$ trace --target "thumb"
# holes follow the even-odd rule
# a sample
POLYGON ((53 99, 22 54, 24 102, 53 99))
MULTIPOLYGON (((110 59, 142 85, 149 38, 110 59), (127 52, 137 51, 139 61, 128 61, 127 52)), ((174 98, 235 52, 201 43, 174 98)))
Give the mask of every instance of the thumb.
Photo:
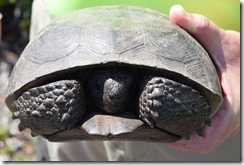
POLYGON ((184 10, 182 6, 178 5, 175 5, 171 7, 170 12, 170 21, 177 24, 188 32, 201 43, 203 47, 207 50, 213 59, 217 64, 217 66, 219 62, 219 58, 222 54, 221 50, 221 41, 224 36, 224 30, 223 30, 204 16, 199 14, 192 14, 188 13, 184 10))

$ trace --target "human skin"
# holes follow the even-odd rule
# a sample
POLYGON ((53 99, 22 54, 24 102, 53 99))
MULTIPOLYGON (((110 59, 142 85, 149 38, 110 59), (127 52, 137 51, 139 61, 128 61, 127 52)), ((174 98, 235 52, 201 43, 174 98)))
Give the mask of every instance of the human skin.
POLYGON ((201 153, 208 153, 225 141, 228 138, 236 134, 240 129, 240 33, 235 31, 225 30, 222 29, 209 20, 203 15, 187 13, 180 5, 176 5, 171 7, 170 14, 170 18, 171 22, 175 23, 184 29, 197 39, 208 52, 215 63, 223 93, 223 102, 217 112, 213 117, 211 122, 211 126, 205 126, 203 130, 203 136, 199 136, 197 133, 193 133, 190 140, 181 140, 177 142, 167 145, 175 148, 187 151, 201 153))

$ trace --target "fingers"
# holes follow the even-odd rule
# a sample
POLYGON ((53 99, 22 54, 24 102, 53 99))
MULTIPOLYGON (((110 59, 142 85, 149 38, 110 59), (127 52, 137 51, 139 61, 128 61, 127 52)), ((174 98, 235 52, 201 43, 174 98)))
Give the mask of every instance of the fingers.
POLYGON ((174 23, 178 24, 180 26, 196 38, 205 48, 213 58, 216 63, 220 63, 218 59, 222 52, 221 51, 221 40, 224 36, 224 31, 212 22, 205 17, 205 16, 197 14, 193 14, 187 13, 180 5, 176 5, 171 8, 170 13, 170 20, 174 23))

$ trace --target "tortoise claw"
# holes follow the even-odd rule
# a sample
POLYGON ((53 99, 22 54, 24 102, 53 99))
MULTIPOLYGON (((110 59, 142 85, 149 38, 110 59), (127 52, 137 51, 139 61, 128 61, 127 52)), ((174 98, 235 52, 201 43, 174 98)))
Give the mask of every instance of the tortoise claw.
POLYGON ((206 123, 210 128, 211 124, 211 119, 207 117, 205 121, 205 125, 206 123))
POLYGON ((186 136, 182 138, 185 140, 190 140, 190 136, 186 136))
POLYGON ((153 120, 149 117, 144 117, 146 116, 142 117, 140 114, 139 116, 149 127, 154 128, 154 124, 155 125, 153 120))
POLYGON ((34 137, 41 135, 40 134, 36 132, 32 131, 31 132, 31 136, 34 137))
POLYGON ((203 131, 203 127, 201 128, 196 131, 198 135, 199 136, 204 137, 203 131))
POLYGON ((20 124, 18 126, 19 131, 21 132, 25 130, 26 128, 22 122, 20 122, 20 124))
POLYGON ((18 111, 14 112, 12 114, 12 119, 18 119, 20 114, 20 112, 18 111))

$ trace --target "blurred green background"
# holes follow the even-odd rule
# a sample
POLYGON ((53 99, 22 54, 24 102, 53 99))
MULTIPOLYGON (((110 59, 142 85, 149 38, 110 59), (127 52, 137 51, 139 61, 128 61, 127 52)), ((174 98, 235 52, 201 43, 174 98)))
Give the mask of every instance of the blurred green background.
POLYGON ((70 1, 64 0, 44 0, 50 12, 53 17, 58 17, 64 14, 73 10, 83 8, 95 6, 108 5, 129 5, 146 7, 160 11, 168 14, 171 6, 175 4, 181 4, 188 12, 195 13, 203 14, 218 25, 224 29, 240 31, 240 1, 236 0, 68 0, 70 1))

